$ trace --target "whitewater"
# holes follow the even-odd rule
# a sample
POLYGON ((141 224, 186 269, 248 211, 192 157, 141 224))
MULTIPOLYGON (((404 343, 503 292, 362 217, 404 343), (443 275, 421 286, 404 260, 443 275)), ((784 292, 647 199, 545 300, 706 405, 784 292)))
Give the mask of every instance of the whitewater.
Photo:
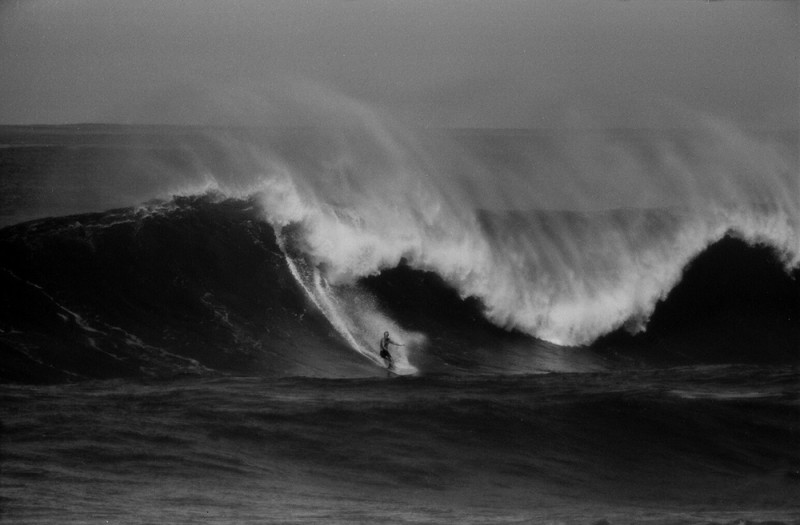
POLYGON ((201 144, 184 144, 202 178, 197 189, 180 192, 212 192, 225 197, 256 197, 282 248, 302 257, 330 285, 350 284, 404 262, 414 268, 437 273, 462 296, 480 300, 485 317, 498 326, 562 346, 586 345, 622 326, 634 332, 644 330, 657 303, 668 295, 691 260, 725 235, 740 238, 750 244, 770 246, 789 273, 800 265, 800 190, 796 154, 789 143, 752 136, 721 120, 705 115, 685 115, 685 129, 652 132, 616 130, 590 133, 515 131, 494 134, 427 132, 407 129, 360 105, 333 121, 340 127, 294 130, 296 141, 283 137, 271 143, 245 133, 208 133, 201 144), (210 147, 223 161, 197 149, 210 147), (626 196, 603 198, 599 192, 626 196))

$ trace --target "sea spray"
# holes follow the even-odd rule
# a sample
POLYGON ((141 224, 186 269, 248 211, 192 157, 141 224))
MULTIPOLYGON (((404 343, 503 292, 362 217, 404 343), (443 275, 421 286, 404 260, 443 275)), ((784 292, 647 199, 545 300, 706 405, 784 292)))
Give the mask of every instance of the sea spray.
MULTIPOLYGON (((345 286, 405 262, 415 269, 435 272, 462 296, 478 298, 486 317, 499 326, 563 345, 584 345, 623 325, 633 330, 643 330, 656 304, 679 282, 685 266, 710 245, 727 235, 770 246, 788 271, 800 264, 800 212, 796 142, 789 136, 748 133, 717 117, 685 110, 670 116, 670 129, 587 129, 587 122, 573 122, 569 128, 528 130, 422 130, 405 127, 385 114, 349 97, 312 89, 297 92, 304 101, 293 108, 316 125, 303 128, 185 128, 146 139, 159 147, 125 149, 122 172, 129 174, 135 164, 141 172, 127 203, 117 184, 112 201, 102 196, 109 189, 93 179, 81 181, 81 203, 73 211, 94 211, 110 202, 139 206, 148 199, 213 192, 219 199, 257 197, 263 217, 286 242, 291 257, 303 257, 332 286, 345 286)), ((140 208, 145 213, 164 208, 149 203, 140 208)))
MULTIPOLYGON (((361 126, 313 131, 323 154, 316 162, 284 160, 282 172, 267 176, 261 202, 272 225, 302 224, 294 244, 334 283, 350 283, 405 261, 415 268, 437 272, 464 297, 473 296, 483 303, 487 317, 500 326, 521 330, 539 338, 565 345, 583 345, 624 324, 635 330, 643 329, 653 308, 679 280, 684 267, 701 251, 727 234, 772 246, 789 270, 798 264, 798 203, 792 199, 791 159, 784 158, 779 147, 757 140, 747 141, 746 135, 714 121, 687 133, 643 133, 637 137, 616 137, 614 147, 603 153, 606 163, 597 170, 613 189, 614 179, 608 169, 623 161, 628 164, 627 182, 638 169, 640 186, 660 176, 659 186, 670 190, 658 198, 662 203, 676 197, 682 204, 649 209, 581 210, 581 197, 594 187, 585 181, 589 167, 585 164, 573 178, 576 210, 536 213, 543 200, 533 172, 526 190, 504 200, 507 206, 488 210, 478 191, 492 169, 453 142, 442 148, 443 136, 437 133, 427 150, 423 136, 373 118, 365 118, 361 126), (751 155, 743 168, 737 164, 744 150, 751 155), (457 160, 436 154, 461 151, 457 160), (522 209, 526 195, 531 205, 522 209)), ((559 145, 561 155, 580 157, 568 139, 559 145)), ((589 136, 595 148, 615 138, 610 132, 597 140, 589 136)), ((502 179, 490 199, 504 199, 502 179)))

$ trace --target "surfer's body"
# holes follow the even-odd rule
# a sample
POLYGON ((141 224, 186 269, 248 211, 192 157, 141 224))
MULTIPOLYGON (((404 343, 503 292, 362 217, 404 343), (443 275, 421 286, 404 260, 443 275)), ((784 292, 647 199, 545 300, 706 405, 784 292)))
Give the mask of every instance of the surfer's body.
POLYGON ((383 358, 387 365, 387 369, 393 369, 394 366, 393 359, 388 349, 389 345, 402 346, 403 345, 392 340, 391 339, 388 331, 386 331, 380 341, 380 357, 383 358))

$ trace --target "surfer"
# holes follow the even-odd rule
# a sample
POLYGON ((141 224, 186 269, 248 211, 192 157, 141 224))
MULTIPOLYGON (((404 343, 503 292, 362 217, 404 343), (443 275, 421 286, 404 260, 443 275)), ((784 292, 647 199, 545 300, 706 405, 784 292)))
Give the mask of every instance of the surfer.
POLYGON ((405 346, 392 340, 391 339, 388 331, 386 331, 381 339, 380 344, 380 357, 386 361, 388 369, 393 369, 394 365, 392 357, 388 350, 389 345, 392 344, 396 346, 405 346))

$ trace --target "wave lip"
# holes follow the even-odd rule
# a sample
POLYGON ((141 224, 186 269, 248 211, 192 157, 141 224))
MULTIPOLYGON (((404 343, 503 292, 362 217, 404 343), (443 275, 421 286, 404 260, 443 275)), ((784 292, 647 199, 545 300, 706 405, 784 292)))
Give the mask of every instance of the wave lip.
POLYGON ((800 359, 800 268, 787 274, 785 265, 774 249, 765 245, 752 246, 734 236, 727 236, 701 253, 689 263, 676 287, 657 305, 645 331, 634 333, 621 329, 599 339, 594 346, 601 354, 633 359, 656 365, 669 365, 699 363, 797 363, 800 359))
POLYGON ((800 265, 800 203, 788 196, 797 194, 794 153, 769 139, 753 137, 720 120, 698 116, 692 129, 657 132, 618 130, 578 136, 554 132, 473 135, 465 139, 416 133, 366 111, 357 113, 347 130, 316 130, 319 157, 298 162, 289 155, 264 161, 265 185, 262 200, 266 216, 277 230, 292 225, 300 235, 297 246, 332 284, 349 284, 405 262, 415 269, 437 273, 464 298, 475 297, 483 304, 484 315, 498 326, 559 345, 586 345, 624 325, 644 328, 657 303, 680 281, 683 268, 702 251, 732 232, 751 243, 773 246, 789 272, 800 265), (626 194, 633 190, 620 187, 620 180, 635 188, 668 194, 665 204, 599 208, 587 190, 596 189, 597 179, 626 194), (568 179, 577 201, 559 211, 543 196, 553 191, 539 173, 525 169, 539 165, 568 179), (603 163, 587 163, 586 154, 583 145, 603 163))
POLYGON ((293 245, 333 284, 349 284, 404 262, 415 269, 437 273, 464 298, 475 297, 482 303, 484 315, 498 326, 564 346, 586 345, 624 325, 644 328, 655 307, 681 280, 684 268, 702 252, 731 233, 753 245, 770 245, 788 273, 800 265, 800 238, 793 216, 775 208, 715 207, 702 211, 683 209, 624 209, 599 212, 532 211, 528 212, 452 212, 446 201, 430 204, 421 200, 422 212, 380 201, 363 205, 350 203, 333 205, 305 195, 292 181, 283 183, 280 195, 288 194, 287 205, 276 205, 271 197, 263 201, 268 219, 276 228, 289 230, 293 245), (426 216, 425 205, 435 210, 426 216))

